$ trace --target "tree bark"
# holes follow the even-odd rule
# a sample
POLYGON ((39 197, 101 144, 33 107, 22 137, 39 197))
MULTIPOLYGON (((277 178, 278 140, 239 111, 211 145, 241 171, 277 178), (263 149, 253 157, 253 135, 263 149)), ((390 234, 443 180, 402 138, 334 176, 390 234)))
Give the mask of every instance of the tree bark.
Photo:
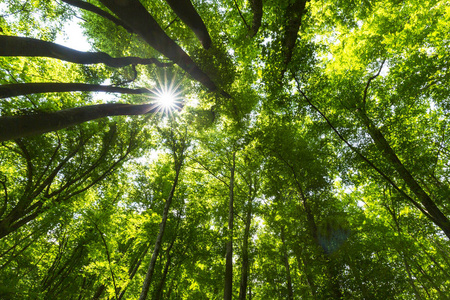
POLYGON ((145 65, 154 64, 159 67, 163 67, 173 65, 170 63, 162 63, 154 58, 149 58, 145 59, 136 57, 128 57, 114 58, 103 52, 85 52, 74 50, 70 48, 53 43, 36 39, 23 37, 0 35, 0 43, 3 47, 0 47, 0 56, 19 56, 42 57, 49 57, 79 64, 96 64, 101 63, 114 68, 140 64, 145 65))
POLYGON ((171 203, 174 196, 175 190, 177 185, 182 164, 182 161, 176 162, 176 172, 173 184, 169 196, 166 201, 164 208, 163 215, 158 234, 155 244, 154 249, 150 263, 143 285, 139 300, 146 300, 147 296, 152 280, 152 278, 154 271, 157 259, 161 246, 162 240, 164 233, 171 203))
POLYGON ((89 121, 109 116, 128 115, 140 115, 158 112, 158 108, 152 104, 135 105, 127 104, 114 104, 104 104, 80 107, 62 110, 54 112, 33 114, 29 115, 11 116, 0 117, 0 142, 8 140, 37 135, 52 131, 55 131, 89 121))
POLYGON ((233 269, 233 263, 232 259, 233 253, 233 232, 234 210, 234 193, 235 161, 235 157, 237 153, 233 152, 231 172, 230 176, 229 193, 229 206, 228 229, 228 234, 227 232, 228 240, 226 246, 226 264, 225 277, 224 296, 224 300, 231 300, 232 298, 233 269))
POLYGON ((18 83, 16 84, 10 84, 0 85, 0 98, 6 98, 13 97, 30 94, 43 93, 67 92, 78 91, 103 92, 129 94, 155 94, 147 88, 133 89, 93 84, 77 83, 18 83))
POLYGON ((137 0, 123 0, 119 1, 111 0, 101 0, 101 2, 139 35, 152 47, 173 61, 194 78, 210 90, 213 91, 217 89, 216 85, 211 80, 192 60, 182 49, 179 45, 174 42, 163 30, 149 13, 145 7, 137 0))
POLYGON ((177 15, 194 33, 202 44, 205 49, 209 49, 212 42, 210 36, 206 27, 203 21, 195 9, 190 0, 165 0, 177 15))

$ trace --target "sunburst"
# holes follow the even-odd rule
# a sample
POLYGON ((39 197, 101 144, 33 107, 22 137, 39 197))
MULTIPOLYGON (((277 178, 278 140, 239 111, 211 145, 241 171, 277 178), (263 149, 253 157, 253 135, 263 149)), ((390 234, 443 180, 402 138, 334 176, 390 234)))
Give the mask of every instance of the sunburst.
POLYGON ((183 105, 183 101, 182 92, 180 88, 181 82, 176 80, 175 74, 170 78, 168 78, 166 72, 164 72, 164 77, 157 76, 158 82, 158 86, 154 90, 154 96, 152 96, 155 106, 159 109, 157 110, 164 113, 162 114, 172 114, 176 110, 180 110, 183 105))

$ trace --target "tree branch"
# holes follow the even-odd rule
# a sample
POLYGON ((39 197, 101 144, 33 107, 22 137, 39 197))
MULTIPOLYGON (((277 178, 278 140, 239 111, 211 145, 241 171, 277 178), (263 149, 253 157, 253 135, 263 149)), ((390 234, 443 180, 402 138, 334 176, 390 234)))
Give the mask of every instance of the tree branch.
POLYGON ((157 112, 161 109, 153 104, 147 104, 137 105, 113 103, 103 104, 79 107, 46 113, 39 113, 30 115, 10 116, 0 117, 0 142, 13 139, 42 134, 47 132, 59 130, 85 122, 109 116, 130 115, 137 115, 152 114, 157 112))
POLYGON ((0 56, 19 56, 42 57, 47 57, 54 58, 78 64, 96 64, 101 63, 114 68, 140 64, 145 65, 155 64, 156 66, 161 67, 172 66, 172 63, 160 63, 157 59, 153 58, 126 57, 114 58, 103 52, 87 52, 79 51, 57 44, 32 38, 13 36, 0 35, 0 43, 3 47, 0 47, 0 56))
POLYGON ((368 89, 372 80, 376 79, 380 74, 386 60, 387 59, 384 59, 377 73, 368 79, 366 86, 364 90, 363 99, 363 104, 362 109, 366 110, 365 109, 367 94, 368 89))
POLYGON ((124 22, 105 11, 94 5, 80 0, 61 0, 64 2, 70 5, 86 10, 101 16, 111 21, 118 26, 122 27, 130 33, 133 33, 133 30, 124 23, 124 22))
POLYGON ((202 44, 205 49, 209 49, 212 42, 206 26, 201 18, 195 9, 190 0, 166 0, 166 1, 179 18, 192 30, 202 44))
POLYGON ((134 89, 125 88, 92 84, 78 83, 19 83, 17 84, 12 84, 0 85, 0 98, 7 98, 30 94, 43 93, 68 92, 79 91, 106 92, 114 93, 133 94, 153 94, 153 92, 146 88, 134 89))

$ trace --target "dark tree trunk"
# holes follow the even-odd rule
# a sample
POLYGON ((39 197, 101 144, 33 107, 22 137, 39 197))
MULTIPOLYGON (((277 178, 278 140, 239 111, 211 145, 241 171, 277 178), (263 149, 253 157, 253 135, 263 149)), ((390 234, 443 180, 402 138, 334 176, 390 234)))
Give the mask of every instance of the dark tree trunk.
POLYGON ((152 278, 159 253, 160 250, 168 216, 171 203, 173 199, 176 187, 177 187, 179 176, 183 162, 181 161, 175 161, 176 172, 173 184, 169 196, 166 201, 164 208, 162 219, 159 230, 156 240, 153 253, 143 285, 139 300, 146 300, 147 296, 152 280, 152 278))
POLYGON ((308 0, 295 0, 294 2, 288 5, 285 16, 287 20, 285 27, 285 30, 283 44, 283 66, 281 74, 281 78, 287 70, 287 65, 291 62, 292 56, 296 41, 298 37, 298 32, 300 28, 303 15, 305 10, 305 6, 308 0))
POLYGON ((15 84, 10 84, 0 85, 0 98, 6 98, 13 97, 30 94, 43 93, 68 92, 79 91, 102 92, 118 93, 127 94, 153 94, 153 92, 146 88, 134 89, 125 88, 92 84, 78 83, 19 83, 15 84))
MULTIPOLYGON (((137 256, 132 262, 128 271, 129 276, 128 281, 129 282, 133 279, 137 272, 142 262, 142 258, 146 255, 150 247, 150 243, 149 245, 144 245, 142 249, 139 251, 137 256)), ((127 289, 128 285, 126 285, 120 292, 119 296, 117 300, 121 300, 123 297, 127 289)))
POLYGON ((310 288, 311 295, 312 299, 316 299, 316 290, 317 290, 312 273, 308 257, 304 257, 306 256, 302 254, 304 253, 297 253, 296 256, 297 262, 299 269, 303 264, 304 268, 304 271, 307 283, 310 288))
POLYGON ((293 300, 293 292, 291 276, 290 269, 287 247, 285 240, 285 236, 284 227, 281 227, 281 237, 282 243, 283 259, 286 271, 287 281, 288 296, 288 300, 293 300))
POLYGON ((139 35, 152 47, 173 61, 194 78, 210 90, 213 91, 217 89, 216 85, 211 80, 192 60, 182 49, 179 45, 174 42, 163 30, 149 13, 145 7, 137 0, 124 0, 120 1, 110 0, 101 0, 102 3, 115 14, 135 32, 139 35))
POLYGON ((154 113, 159 109, 152 104, 135 105, 125 104, 102 104, 96 105, 80 107, 62 110, 54 112, 33 114, 29 115, 13 116, 0 117, 0 142, 8 140, 42 134, 47 132, 59 130, 85 122, 109 116, 128 115, 140 115, 154 113))
POLYGON ((129 65, 134 65, 141 64, 145 65, 154 64, 160 67, 173 65, 172 64, 162 63, 156 59, 152 58, 145 59, 136 57, 128 57, 114 58, 103 52, 85 52, 74 50, 70 48, 53 43, 36 39, 23 37, 0 35, 0 56, 19 56, 42 57, 49 57, 79 64, 95 64, 102 63, 111 67, 123 67, 129 65))
POLYGON ((249 266, 248 243, 251 223, 252 217, 252 199, 250 198, 248 202, 247 215, 246 214, 245 228, 243 240, 242 251, 242 262, 241 275, 240 288, 239 299, 244 300, 246 299, 248 280, 249 266))
POLYGON ((231 172, 230 176, 229 193, 229 208, 228 227, 228 231, 227 236, 228 240, 226 246, 226 264, 225 277, 224 296, 224 300, 231 300, 232 298, 233 269, 233 263, 232 259, 233 253, 233 232, 234 210, 234 188, 235 166, 235 157, 237 153, 233 152, 231 172))
POLYGON ((255 37, 261 25, 261 21, 263 13, 263 4, 262 0, 251 0, 250 5, 251 5, 251 9, 253 13, 252 27, 250 37, 255 37))
POLYGON ((205 49, 210 48, 211 44, 211 39, 209 35, 208 31, 203 21, 193 6, 190 0, 164 0, 169 4, 172 9, 177 15, 194 33, 202 44, 205 49))
POLYGON ((168 274, 171 262, 171 252, 170 254, 171 249, 173 246, 176 238, 175 238, 170 245, 166 251, 167 258, 165 264, 163 272, 162 277, 158 286, 158 287, 155 292, 155 296, 152 298, 155 300, 157 300, 161 299, 163 290, 167 276, 167 274, 168 274))

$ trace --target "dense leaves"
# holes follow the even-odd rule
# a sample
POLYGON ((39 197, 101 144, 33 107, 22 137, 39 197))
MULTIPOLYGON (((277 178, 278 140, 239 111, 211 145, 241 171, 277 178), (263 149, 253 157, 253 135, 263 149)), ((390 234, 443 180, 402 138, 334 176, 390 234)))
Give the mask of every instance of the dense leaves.
POLYGON ((450 169, 449 122, 450 6, 448 1, 344 1, 316 0, 244 1, 66 0, 62 1, 8 0, 0 3, 0 261, 0 299, 412 299, 448 299, 450 290, 450 169), (91 50, 78 52, 78 44, 64 44, 64 39, 83 31, 91 50), (162 104, 170 95, 176 98, 177 104, 162 104))

